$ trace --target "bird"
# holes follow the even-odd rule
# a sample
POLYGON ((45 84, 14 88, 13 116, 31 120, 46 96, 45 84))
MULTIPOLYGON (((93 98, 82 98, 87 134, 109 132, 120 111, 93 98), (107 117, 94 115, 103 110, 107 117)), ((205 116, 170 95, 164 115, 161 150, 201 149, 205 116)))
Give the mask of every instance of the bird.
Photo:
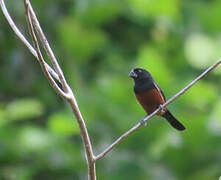
MULTIPOLYGON (((166 101, 165 95, 161 89, 147 70, 140 68, 135 68, 130 71, 129 76, 129 77, 133 78, 134 82, 134 91, 136 98, 139 103, 143 108, 146 111, 147 115, 150 114, 163 105, 166 101)), ((172 127, 180 131, 186 130, 185 129, 185 128, 174 116, 168 109, 167 107, 163 107, 161 111, 156 114, 166 119, 170 124, 172 127)), ((141 124, 145 124, 144 117, 141 121, 141 124)))

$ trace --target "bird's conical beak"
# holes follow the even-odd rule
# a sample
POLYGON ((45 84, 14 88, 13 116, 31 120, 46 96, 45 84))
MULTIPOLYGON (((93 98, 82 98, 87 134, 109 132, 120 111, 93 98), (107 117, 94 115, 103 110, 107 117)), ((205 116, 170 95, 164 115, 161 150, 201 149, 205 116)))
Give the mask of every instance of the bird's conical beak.
POLYGON ((129 77, 134 78, 138 77, 137 76, 137 75, 134 71, 133 69, 132 69, 129 74, 129 77))

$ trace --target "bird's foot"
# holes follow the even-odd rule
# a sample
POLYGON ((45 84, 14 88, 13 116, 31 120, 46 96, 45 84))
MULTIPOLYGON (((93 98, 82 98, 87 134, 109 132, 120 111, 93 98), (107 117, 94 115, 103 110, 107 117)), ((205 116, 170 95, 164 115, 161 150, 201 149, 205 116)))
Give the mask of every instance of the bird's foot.
POLYGON ((140 121, 140 124, 144 126, 148 125, 147 124, 147 121, 146 123, 145 118, 148 116, 144 116, 140 121))
POLYGON ((165 112, 165 107, 161 104, 159 105, 160 111, 163 115, 165 112))

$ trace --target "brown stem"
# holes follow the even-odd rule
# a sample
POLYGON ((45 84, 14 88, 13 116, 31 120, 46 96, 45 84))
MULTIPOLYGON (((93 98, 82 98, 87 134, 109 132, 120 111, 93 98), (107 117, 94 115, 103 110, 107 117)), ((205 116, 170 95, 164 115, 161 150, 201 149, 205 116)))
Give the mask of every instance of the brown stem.
POLYGON ((84 121, 76 101, 75 97, 73 96, 74 97, 70 98, 69 102, 71 106, 73 112, 76 118, 80 129, 81 135, 83 142, 86 154, 86 155, 88 166, 89 175, 88 175, 90 180, 96 180, 96 172, 95 159, 93 153, 92 144, 91 146, 90 138, 88 133, 87 128, 84 121))

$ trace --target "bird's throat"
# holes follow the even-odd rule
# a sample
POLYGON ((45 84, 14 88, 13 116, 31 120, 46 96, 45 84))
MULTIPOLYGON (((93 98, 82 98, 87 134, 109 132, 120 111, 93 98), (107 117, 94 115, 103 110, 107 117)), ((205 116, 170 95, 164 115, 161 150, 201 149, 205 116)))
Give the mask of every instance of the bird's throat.
POLYGON ((135 81, 134 90, 135 93, 142 93, 148 90, 154 89, 155 87, 152 81, 148 81, 145 79, 141 79, 143 80, 137 80, 135 81))

